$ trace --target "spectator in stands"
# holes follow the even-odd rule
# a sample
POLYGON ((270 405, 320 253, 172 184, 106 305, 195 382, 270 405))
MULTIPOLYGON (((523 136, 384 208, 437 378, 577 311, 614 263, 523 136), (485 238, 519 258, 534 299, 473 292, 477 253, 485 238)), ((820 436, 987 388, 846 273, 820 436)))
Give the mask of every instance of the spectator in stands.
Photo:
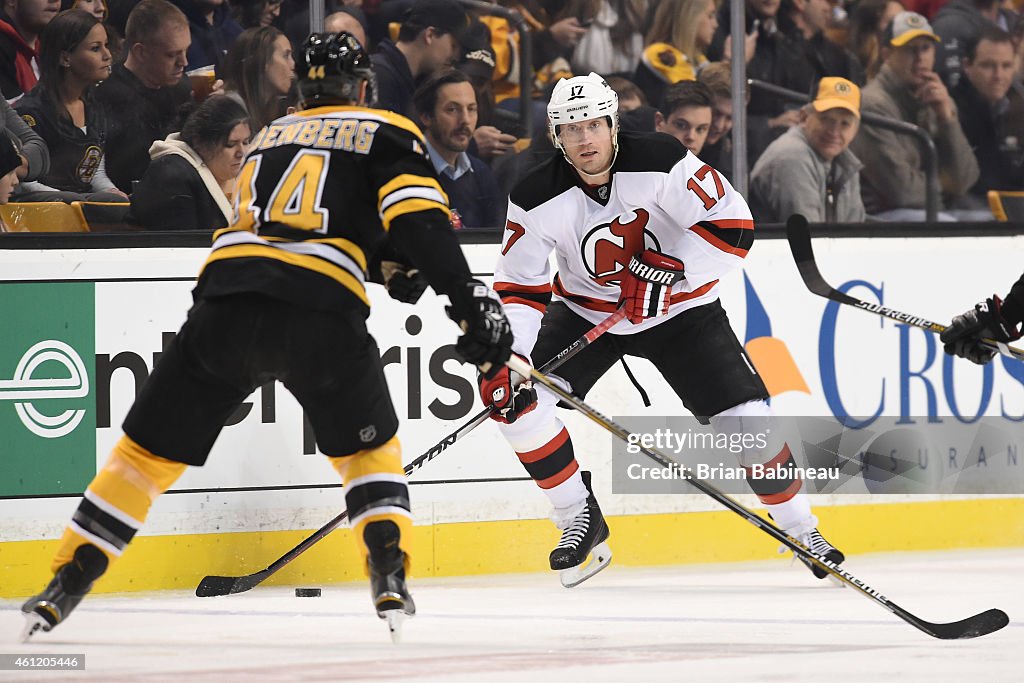
POLYGON ((456 213, 461 224, 454 227, 500 227, 503 223, 502 201, 493 172, 483 161, 466 153, 477 122, 477 104, 475 92, 466 75, 456 70, 447 70, 430 79, 417 90, 414 97, 415 110, 424 132, 430 157, 453 211, 453 224, 456 220, 456 213))
POLYGON ((250 116, 250 124, 253 131, 258 131, 275 119, 285 114, 288 107, 294 103, 294 99, 289 96, 295 76, 295 69, 291 43, 281 31, 272 26, 247 29, 240 35, 226 57, 223 70, 225 93, 233 97, 246 108, 250 116))
POLYGON ((479 21, 472 21, 464 39, 462 59, 457 66, 458 70, 466 74, 476 93, 478 109, 478 123, 473 135, 475 141, 469 152, 490 163, 495 159, 515 153, 515 145, 518 139, 525 136, 522 118, 517 111, 496 107, 493 76, 497 60, 491 44, 489 28, 479 21))
POLYGON ((59 0, 3 0, 0 16, 0 91, 12 104, 25 93, 31 90, 37 82, 39 74, 38 55, 39 37, 43 30, 59 11, 59 0))
POLYGON ((124 35, 129 14, 141 0, 105 0, 108 12, 108 23, 114 27, 121 35, 124 35))
MULTIPOLYGON (((324 25, 324 31, 331 33, 336 33, 347 32, 353 35, 363 48, 368 50, 366 30, 363 21, 354 13, 359 10, 353 10, 344 6, 343 8, 330 14, 325 18, 324 25)), ((308 34, 308 17, 307 15, 306 31, 308 34)))
POLYGON ((896 15, 904 10, 904 6, 896 0, 859 0, 850 13, 848 21, 847 48, 855 54, 864 72, 867 80, 871 80, 877 73, 881 65, 881 38, 887 25, 896 15))
POLYGON ((189 79, 185 76, 186 54, 190 41, 189 23, 181 10, 166 0, 142 0, 129 15, 126 27, 127 55, 123 64, 115 64, 109 79, 96 88, 96 100, 108 111, 108 128, 106 166, 107 174, 117 187, 125 193, 131 193, 133 181, 140 180, 150 162, 149 147, 155 140, 163 140, 174 128, 180 108, 192 97, 189 79))
POLYGON ((221 95, 214 95, 198 105, 185 122, 180 133, 173 133, 164 141, 155 141, 150 151, 153 160, 131 198, 130 219, 147 230, 213 230, 225 227, 231 222, 235 178, 241 166, 250 134, 247 111, 235 99, 221 95))
MULTIPOLYGON (((878 76, 863 89, 862 111, 918 125, 932 135, 938 153, 939 173, 945 206, 950 207, 976 182, 979 173, 978 164, 959 124, 956 106, 943 83, 933 69, 936 46, 939 40, 924 17, 912 12, 902 12, 893 19, 884 36, 883 63, 878 76)), ((921 220, 925 203, 925 175, 924 160, 916 138, 867 125, 855 139, 852 150, 864 164, 862 194, 867 212, 882 220, 921 220)))
POLYGON ((829 76, 841 77, 863 86, 865 80, 864 71, 855 55, 842 46, 835 43, 826 36, 825 30, 829 25, 833 8, 831 0, 782 0, 779 17, 780 27, 788 36, 801 60, 809 66, 816 80, 829 76))
POLYGON ((231 0, 232 17, 244 29, 272 26, 280 14, 283 0, 231 0))
POLYGON ((732 141, 731 136, 733 113, 733 106, 731 84, 731 68, 728 62, 710 62, 698 73, 698 81, 707 87, 711 94, 712 108, 712 118, 707 137, 700 157, 718 171, 733 181, 732 141))
POLYGON ((1010 34, 991 24, 983 29, 978 37, 966 46, 963 63, 964 77, 951 92, 960 114, 960 125, 977 158, 980 171, 979 178, 969 192, 978 199, 977 204, 983 207, 987 205, 986 195, 989 190, 1024 190, 1024 89, 1014 77, 1014 47, 1010 34))
POLYGON ((855 83, 835 76, 821 79, 815 99, 801 110, 802 124, 793 127, 770 144, 755 165, 750 180, 751 207, 755 220, 772 223, 783 223, 794 213, 802 214, 811 222, 833 222, 850 223, 864 221, 865 212, 860 189, 859 174, 862 164, 848 148, 859 130, 861 92, 855 83))
POLYGON ((378 89, 376 106, 407 116, 413 116, 412 98, 418 84, 442 70, 451 68, 461 56, 460 43, 464 41, 469 24, 468 16, 455 0, 420 0, 411 6, 404 14, 396 43, 386 39, 381 42, 372 58, 378 89))
MULTIPOLYGON (((7 204, 12 193, 19 183, 18 171, 22 164, 22 159, 11 139, 6 135, 0 133, 0 204, 7 204)), ((0 221, 0 231, 3 230, 2 221, 0 221)))
POLYGON ((60 7, 61 11, 69 9, 81 9, 95 16, 100 22, 104 22, 107 17, 107 7, 104 0, 61 0, 60 7))
POLYGON ((596 10, 595 16, 573 51, 571 63, 575 73, 588 73, 592 71, 607 76, 614 74, 632 75, 644 51, 645 16, 648 4, 647 0, 595 0, 596 10))
POLYGON ((1019 20, 1019 15, 1011 9, 1001 6, 1000 0, 951 0, 937 11, 932 20, 933 29, 942 41, 937 50, 935 70, 950 89, 958 85, 962 72, 962 62, 966 46, 975 41, 983 29, 989 26, 995 26, 1006 31, 1012 31, 1019 20))
POLYGON ((710 129, 712 118, 712 101, 711 94, 707 87, 696 81, 683 81, 669 86, 664 93, 661 105, 655 115, 655 130, 670 135, 678 140, 693 154, 699 157, 710 129))
POLYGON ((519 11, 532 30, 532 53, 535 85, 541 90, 557 82, 559 78, 573 76, 570 61, 575 50, 586 32, 585 24, 592 23, 596 9, 593 3, 586 0, 498 0, 500 4, 519 11))
POLYGON ((244 30, 232 17, 227 0, 172 0, 188 18, 191 36, 191 42, 187 54, 187 69, 191 71, 210 66, 219 74, 224 57, 237 37, 244 30))
MULTIPOLYGON (((747 63, 747 77, 802 93, 810 92, 814 80, 813 71, 786 35, 779 30, 777 17, 782 0, 747 0, 745 26, 748 37, 744 50, 747 63)), ((753 164, 769 143, 799 121, 799 108, 780 98, 753 87, 747 109, 747 142, 749 163, 753 164)), ((708 58, 718 61, 727 58, 726 42, 729 37, 729 3, 724 3, 719 14, 719 26, 712 44, 708 51, 708 58)))
POLYGON ((647 101, 642 91, 637 85, 630 80, 626 78, 618 76, 611 76, 606 79, 607 84, 617 93, 619 106, 618 111, 620 115, 633 111, 647 105, 647 101))
POLYGON ((10 139, 14 146, 20 160, 17 172, 19 181, 34 180, 48 172, 49 164, 49 152, 43 139, 25 123, 23 119, 11 107, 6 100, 0 97, 0 138, 10 139))
POLYGON ((51 157, 49 171, 35 182, 25 183, 18 196, 20 201, 123 201, 126 195, 117 189, 105 173, 104 152, 106 141, 106 119, 104 109, 94 101, 92 94, 95 84, 111 76, 111 56, 106 47, 106 31, 95 17, 81 10, 70 10, 60 14, 48 24, 40 39, 40 79, 35 88, 16 103, 16 108, 23 119, 46 143, 51 157))
POLYGON ((720 23, 716 13, 715 0, 662 0, 656 6, 643 53, 632 80, 644 92, 648 102, 656 104, 660 102, 666 86, 682 81, 695 80, 697 71, 708 60, 704 53, 710 45, 720 23))

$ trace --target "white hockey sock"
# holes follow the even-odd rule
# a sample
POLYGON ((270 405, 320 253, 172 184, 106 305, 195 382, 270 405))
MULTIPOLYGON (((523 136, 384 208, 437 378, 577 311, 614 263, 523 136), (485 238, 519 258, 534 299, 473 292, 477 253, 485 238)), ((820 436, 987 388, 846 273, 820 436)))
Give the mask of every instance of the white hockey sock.
POLYGON ((544 493, 548 496, 554 508, 550 516, 552 520, 559 529, 565 529, 571 522, 585 507, 589 494, 583 482, 580 470, 576 470, 566 481, 550 489, 544 489, 544 493))
POLYGON ((783 503, 765 505, 777 526, 791 535, 802 533, 816 527, 818 522, 811 510, 808 497, 805 492, 801 491, 783 503))

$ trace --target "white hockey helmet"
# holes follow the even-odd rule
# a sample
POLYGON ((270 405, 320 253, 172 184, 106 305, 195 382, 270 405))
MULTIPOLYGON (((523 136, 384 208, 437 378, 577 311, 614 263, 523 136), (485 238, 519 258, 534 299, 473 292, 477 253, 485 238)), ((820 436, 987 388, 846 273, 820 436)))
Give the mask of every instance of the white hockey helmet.
POLYGON ((618 95, 607 83, 604 78, 596 73, 592 72, 588 75, 560 79, 554 87, 547 109, 550 133, 556 147, 564 153, 565 151, 557 135, 557 126, 573 122, 609 117, 613 144, 616 155, 618 150, 618 95))

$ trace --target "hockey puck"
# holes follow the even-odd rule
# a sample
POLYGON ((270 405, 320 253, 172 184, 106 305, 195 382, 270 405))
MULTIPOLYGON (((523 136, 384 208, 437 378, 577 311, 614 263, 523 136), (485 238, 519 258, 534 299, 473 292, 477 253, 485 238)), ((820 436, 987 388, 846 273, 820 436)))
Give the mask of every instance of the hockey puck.
POLYGON ((295 597, 321 597, 321 588, 295 588, 295 597))

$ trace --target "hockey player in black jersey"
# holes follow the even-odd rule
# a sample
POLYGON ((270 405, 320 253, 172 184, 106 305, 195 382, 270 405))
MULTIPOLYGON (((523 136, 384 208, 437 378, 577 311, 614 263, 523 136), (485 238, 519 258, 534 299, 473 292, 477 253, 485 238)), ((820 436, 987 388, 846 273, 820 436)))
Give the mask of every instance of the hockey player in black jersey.
POLYGON ((410 503, 396 434, 397 418, 389 396, 376 343, 365 328, 369 307, 365 284, 370 271, 385 279, 394 297, 413 301, 423 290, 409 274, 415 270, 437 291, 451 298, 450 315, 465 330, 455 348, 488 377, 509 358, 511 332, 496 294, 472 277, 450 225, 449 207, 426 153, 421 132, 405 117, 371 108, 374 80, 369 58, 350 33, 311 35, 296 60, 301 111, 277 120, 258 133, 239 175, 234 224, 214 234, 213 248, 199 276, 187 321, 162 355, 124 422, 124 435, 87 490, 59 544, 50 584, 24 604, 26 638, 39 628, 47 632, 67 618, 112 561, 122 554, 144 521, 154 499, 169 488, 189 465, 202 466, 226 419, 255 388, 277 378, 295 395, 313 426, 318 445, 344 480, 350 524, 369 573, 374 606, 395 634, 402 619, 416 612, 405 581, 410 567, 410 503))
MULTIPOLYGON (((581 398, 625 354, 651 360, 691 413, 723 432, 771 420, 766 388, 731 328, 718 296, 719 279, 740 266, 752 243, 754 224, 745 201, 717 171, 690 153, 675 139, 662 133, 636 135, 618 132, 618 97, 599 75, 562 79, 554 88, 548 107, 550 134, 561 154, 534 168, 510 193, 505 237, 495 272, 494 288, 501 296, 515 336, 514 353, 540 364, 622 306, 628 316, 579 355, 560 367, 556 375, 581 398), (548 258, 554 250, 558 270, 552 279, 548 258)), ((554 506, 552 518, 564 534, 549 560, 566 587, 576 585, 607 565, 612 555, 605 542, 610 534, 587 475, 579 469, 570 436, 555 411, 557 399, 546 391, 538 392, 506 368, 491 378, 481 377, 481 398, 499 408, 493 416, 523 465, 554 506)), ((845 558, 821 536, 800 479, 748 480, 781 530, 837 564, 845 558)), ((793 458, 776 429, 764 448, 747 448, 740 456, 741 464, 789 467, 793 458)), ((827 574, 819 568, 810 567, 820 579, 827 574)))

